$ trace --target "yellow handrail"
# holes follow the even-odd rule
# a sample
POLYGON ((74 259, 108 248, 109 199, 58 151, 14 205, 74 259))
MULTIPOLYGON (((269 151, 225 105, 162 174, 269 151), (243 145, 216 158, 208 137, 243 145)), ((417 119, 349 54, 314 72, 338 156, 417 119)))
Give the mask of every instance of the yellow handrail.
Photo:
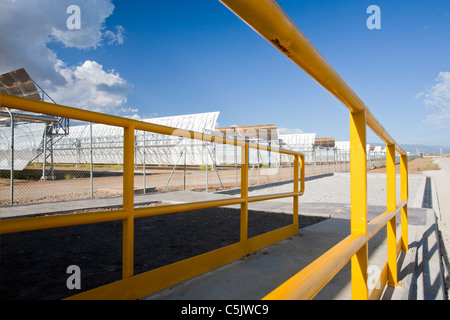
POLYGON ((14 109, 115 126, 124 127, 123 208, 105 212, 96 212, 0 220, 0 235, 28 231, 120 220, 123 220, 123 239, 122 280, 72 296, 71 299, 138 299, 215 268, 298 233, 298 198, 304 193, 305 167, 305 159, 303 154, 294 151, 252 143, 247 141, 211 135, 138 121, 65 106, 27 99, 0 93, 0 106, 14 109), (134 130, 140 130, 186 138, 232 145, 242 148, 241 179, 241 196, 237 198, 187 203, 152 207, 134 208, 134 130), (188 259, 134 276, 134 222, 136 218, 217 207, 239 204, 241 209, 240 242, 188 259), (294 176, 293 191, 265 196, 248 196, 248 174, 249 148, 271 151, 294 156, 294 176), (292 224, 248 239, 248 203, 287 197, 293 197, 293 213, 292 224))
POLYGON ((366 239, 364 235, 355 233, 347 237, 288 280, 276 289, 263 298, 265 300, 303 300, 312 299, 350 259, 365 243, 366 239))
MULTIPOLYGON (((42 228, 46 225, 52 227, 123 219, 123 252, 123 280, 78 295, 73 298, 137 298, 162 289, 175 283, 197 275, 297 233, 298 227, 298 197, 304 193, 304 156, 296 152, 230 139, 132 120, 53 104, 49 107, 41 102, 0 94, 0 106, 116 126, 124 127, 124 201, 123 210, 115 210, 108 214, 98 212, 87 214, 9 220, 0 222, 0 234, 42 228), (205 141, 223 143, 242 147, 241 188, 241 198, 224 201, 220 200, 152 208, 134 209, 133 190, 134 169, 132 165, 134 153, 133 146, 134 130, 141 130, 205 141), (241 233, 240 242, 206 254, 138 275, 133 276, 133 221, 137 217, 218 206, 226 204, 241 204, 241 233), (294 182, 299 180, 299 164, 302 172, 300 190, 295 182, 293 192, 272 196, 248 197, 248 147, 287 154, 294 156, 294 182), (248 202, 258 201, 293 196, 293 224, 254 238, 247 238, 248 202), (132 292, 125 290, 130 286, 134 287, 132 292), (164 279, 154 283, 153 279, 164 279)), ((304 269, 265 297, 267 299, 310 299, 351 259, 352 299, 366 299, 379 297, 379 292, 369 292, 367 284, 368 242, 385 224, 388 228, 387 240, 388 244, 387 263, 379 280, 383 288, 386 284, 394 286, 398 284, 397 269, 398 246, 403 250, 408 250, 407 216, 408 180, 407 154, 376 119, 361 99, 331 66, 279 6, 274 0, 219 0, 315 80, 350 110, 351 176, 351 234, 304 269), (367 222, 366 124, 387 144, 387 211, 371 222, 367 222), (401 203, 397 206, 395 192, 395 151, 400 152, 401 194, 401 203), (396 242, 396 213, 401 209, 401 240, 396 242)))
POLYGON ((342 264, 333 262, 331 257, 347 257, 351 251, 352 299, 369 299, 367 283, 368 251, 367 241, 380 229, 379 223, 387 224, 388 259, 387 270, 380 281, 393 286, 397 285, 397 266, 396 217, 395 154, 396 149, 401 155, 401 204, 402 234, 400 242, 403 251, 408 249, 407 216, 408 183, 407 174, 407 154, 395 141, 377 120, 361 99, 326 60, 274 0, 219 0, 227 7, 276 48, 302 69, 346 107, 350 110, 350 143, 351 147, 350 162, 351 188, 351 235, 345 240, 319 258, 332 264, 332 266, 321 264, 316 261, 306 268, 308 272, 307 278, 304 271, 276 289, 266 297, 273 299, 296 298, 312 298, 317 291, 310 291, 310 286, 317 288, 328 281, 342 264), (368 225, 367 218, 366 128, 366 124, 387 144, 387 213, 378 219, 376 223, 368 225), (360 240, 364 237, 365 241, 361 246, 352 247, 354 237, 360 240))
POLYGON ((368 125, 388 144, 394 144, 400 154, 407 154, 401 147, 396 144, 394 140, 372 114, 362 100, 341 77, 279 6, 274 0, 219 0, 264 38, 268 41, 302 69, 342 103, 353 113, 362 111, 366 111, 366 120, 368 125))

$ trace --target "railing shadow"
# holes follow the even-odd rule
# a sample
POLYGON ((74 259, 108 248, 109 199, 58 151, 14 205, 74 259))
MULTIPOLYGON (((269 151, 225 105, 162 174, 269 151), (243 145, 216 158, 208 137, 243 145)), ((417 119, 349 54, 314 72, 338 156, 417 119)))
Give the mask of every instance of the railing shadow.
MULTIPOLYGON (((443 237, 441 231, 439 230, 438 232, 440 245, 441 257, 442 263, 445 265, 443 266, 446 270, 450 270, 450 263, 448 253, 446 249, 446 247, 443 241, 443 237)), ((448 273, 444 273, 444 286, 445 290, 444 291, 445 295, 445 299, 448 300, 449 299, 448 292, 450 284, 450 273, 446 272, 448 273)))
POLYGON ((439 298, 439 293, 442 292, 443 280, 441 277, 442 273, 440 264, 439 263, 438 270, 434 269, 438 266, 433 266, 430 260, 433 255, 438 254, 440 259, 441 253, 439 243, 436 241, 438 236, 437 231, 436 224, 434 223, 424 232, 422 238, 418 241, 413 242, 410 247, 416 249, 416 255, 415 259, 416 265, 414 269, 414 273, 412 278, 411 287, 410 300, 434 300, 439 298), (430 242, 434 243, 430 248, 430 242), (431 239, 432 237, 436 237, 436 239, 431 239))

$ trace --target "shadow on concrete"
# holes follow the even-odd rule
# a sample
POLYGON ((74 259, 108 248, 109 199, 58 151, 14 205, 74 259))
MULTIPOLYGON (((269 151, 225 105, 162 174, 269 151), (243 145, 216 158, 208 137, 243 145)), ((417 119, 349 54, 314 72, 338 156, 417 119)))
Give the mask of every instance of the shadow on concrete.
POLYGON ((443 298, 443 282, 440 258, 441 251, 440 249, 436 224, 434 223, 429 226, 425 231, 421 239, 414 241, 411 245, 411 247, 415 248, 417 253, 416 260, 418 262, 415 267, 411 285, 410 300, 434 300, 443 298))

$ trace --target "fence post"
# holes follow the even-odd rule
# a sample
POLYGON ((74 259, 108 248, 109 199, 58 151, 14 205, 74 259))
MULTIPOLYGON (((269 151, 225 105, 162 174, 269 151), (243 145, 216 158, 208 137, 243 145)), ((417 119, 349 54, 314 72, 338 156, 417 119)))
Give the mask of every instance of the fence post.
POLYGON ((93 199, 94 197, 93 178, 93 137, 92 126, 92 122, 89 122, 90 132, 90 198, 93 199))
MULTIPOLYGON (((234 162, 235 166, 235 185, 237 189, 238 186, 238 181, 237 164, 237 146, 234 146, 234 158, 235 164, 234 162)), ((236 136, 235 139, 236 141, 236 136)))
POLYGON ((47 149, 47 134, 48 126, 46 122, 45 124, 44 134, 43 149, 44 147, 43 154, 43 161, 42 176, 41 180, 46 180, 46 167, 47 149))
POLYGON ((124 154, 123 177, 123 208, 127 213, 127 218, 123 222, 123 266, 122 275, 124 279, 132 276, 134 272, 134 127, 126 127, 124 130, 124 154))
POLYGON ((258 149, 256 149, 257 154, 258 170, 257 168, 258 177, 257 182, 258 180, 258 186, 260 183, 260 157, 259 142, 256 142, 258 146, 258 149))
POLYGON ((187 149, 186 144, 186 140, 183 140, 184 144, 184 158, 183 181, 183 190, 186 190, 186 155, 187 149))
POLYGON ((209 183, 209 178, 208 174, 209 176, 208 169, 209 171, 208 166, 209 165, 208 162, 209 152, 207 143, 205 143, 206 151, 206 170, 205 168, 206 172, 206 193, 208 193, 209 183))
MULTIPOLYGON (((401 201, 408 201, 408 159, 407 155, 401 155, 400 170, 401 168, 401 201)), ((401 229, 402 245, 401 247, 403 251, 407 251, 409 242, 408 237, 408 223, 407 204, 405 204, 401 211, 401 229)))
MULTIPOLYGON (((351 188, 351 234, 360 233, 367 236, 367 182, 366 141, 366 112, 365 110, 358 112, 350 112, 350 166, 351 188)), ((368 246, 366 242, 351 259, 351 275, 352 299, 359 300, 368 300, 367 276, 368 258, 368 246)))
POLYGON ((9 108, 6 108, 7 112, 8 112, 10 117, 11 133, 11 151, 10 158, 11 156, 10 165, 10 205, 12 206, 14 203, 14 142, 14 117, 9 108))
MULTIPOLYGON (((396 215, 387 223, 387 247, 388 269, 388 274, 387 279, 390 286, 397 286, 397 252, 396 229, 396 215)), ((386 147, 386 164, 387 194, 387 211, 391 212, 396 210, 396 183, 395 160, 395 144, 388 144, 386 147)))
POLYGON ((146 194, 146 187, 147 183, 146 182, 146 131, 143 131, 143 194, 146 194))
POLYGON ((248 143, 246 142, 242 148, 241 155, 242 153, 241 160, 241 198, 244 198, 246 200, 241 205, 240 231, 240 242, 247 240, 248 236, 248 174, 249 158, 249 154, 248 143))

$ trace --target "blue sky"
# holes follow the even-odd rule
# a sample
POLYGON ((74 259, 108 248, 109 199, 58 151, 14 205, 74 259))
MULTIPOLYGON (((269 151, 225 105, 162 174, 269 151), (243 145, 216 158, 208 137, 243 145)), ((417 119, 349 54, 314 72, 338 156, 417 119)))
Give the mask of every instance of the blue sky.
MULTIPOLYGON (((46 53, 52 56, 49 61, 60 61, 59 73, 76 79, 71 86, 87 86, 87 82, 82 82, 81 67, 101 73, 96 87, 103 81, 116 100, 87 98, 81 101, 100 106, 92 109, 104 112, 120 114, 132 113, 136 117, 167 116, 199 112, 220 111, 219 126, 274 124, 288 132, 316 132, 318 137, 334 137, 338 140, 348 140, 348 111, 319 85, 218 1, 204 0, 179 1, 65 0, 56 13, 42 15, 39 21, 54 24, 52 28, 43 29, 46 53), (82 30, 64 30, 61 26, 69 15, 62 11, 69 3, 81 6, 82 30), (100 32, 100 37, 93 38, 89 27, 100 32), (101 109, 108 103, 114 107, 101 109), (75 38, 76 31, 84 37, 75 38)), ((352 1, 348 0, 320 1, 278 0, 279 4, 309 39, 363 100, 395 140, 401 144, 425 144, 450 146, 450 0, 415 1, 397 0, 352 1), (365 24, 370 15, 365 11, 372 4, 381 8, 381 30, 369 30, 365 24)), ((1 71, 21 65, 63 104, 77 105, 77 95, 65 101, 69 87, 61 77, 44 76, 45 71, 36 69, 36 59, 5 53, 0 54, 5 63, 0 66, 1 71)), ((9 4, 0 4, 21 18, 28 14, 37 17, 36 11, 22 11, 31 0, 2 0, 9 4)), ((0 41, 13 41, 5 34, 6 22, 0 22, 2 29, 0 41)), ((50 5, 52 0, 33 1, 43 7, 50 5)), ((367 142, 380 142, 373 134, 369 134, 367 142)))

